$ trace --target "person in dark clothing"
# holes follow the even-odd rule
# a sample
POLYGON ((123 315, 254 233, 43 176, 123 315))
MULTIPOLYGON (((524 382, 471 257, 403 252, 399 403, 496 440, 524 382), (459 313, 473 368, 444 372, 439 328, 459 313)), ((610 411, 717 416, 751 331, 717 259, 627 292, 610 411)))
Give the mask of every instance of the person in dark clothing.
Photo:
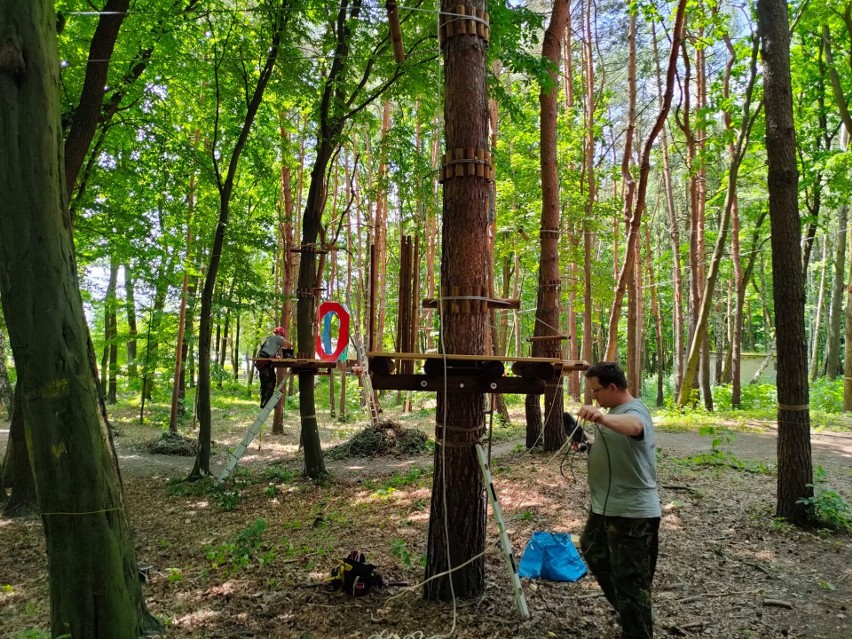
POLYGON ((591 511, 581 539, 581 547, 585 560, 607 599, 619 615, 623 639, 651 639, 653 635, 651 588, 658 556, 658 540, 661 512, 657 483, 654 427, 647 406, 631 395, 622 369, 615 362, 601 362, 589 367, 585 377, 599 406, 585 405, 578 412, 578 418, 595 424, 595 440, 590 449, 588 463, 588 479, 591 496, 591 511))
POLYGON ((256 357, 255 366, 258 370, 261 392, 260 406, 264 407, 272 396, 276 386, 276 369, 268 361, 257 361, 258 358, 275 358, 285 356, 292 357, 291 343, 284 337, 285 331, 281 326, 274 328, 273 334, 267 337, 261 345, 256 357))

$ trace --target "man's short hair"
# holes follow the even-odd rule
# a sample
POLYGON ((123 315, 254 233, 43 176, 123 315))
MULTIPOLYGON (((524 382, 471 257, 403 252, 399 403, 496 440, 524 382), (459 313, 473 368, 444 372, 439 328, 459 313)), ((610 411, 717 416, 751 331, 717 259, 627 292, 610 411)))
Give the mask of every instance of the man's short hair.
POLYGON ((626 377, 624 372, 617 362, 602 361, 591 365, 585 374, 586 378, 596 377, 602 386, 606 387, 614 383, 620 390, 624 390, 628 388, 626 377))

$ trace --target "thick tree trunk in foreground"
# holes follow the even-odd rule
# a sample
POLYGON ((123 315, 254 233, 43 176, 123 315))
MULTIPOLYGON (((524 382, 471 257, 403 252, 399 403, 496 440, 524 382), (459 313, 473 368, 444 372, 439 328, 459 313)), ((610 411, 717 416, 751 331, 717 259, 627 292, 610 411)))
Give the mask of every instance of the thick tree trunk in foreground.
POLYGON ((0 4, 0 139, 0 217, 4 231, 0 236, 0 291, 18 373, 19 407, 26 423, 39 425, 27 433, 39 502, 42 509, 50 580, 52 634, 121 639, 136 639, 144 629, 159 626, 144 610, 133 541, 123 501, 116 460, 98 398, 92 349, 85 323, 71 240, 71 223, 66 206, 59 110, 59 79, 55 16, 52 2, 42 1, 0 4))
MULTIPOLYGON (((484 592, 484 557, 472 559, 484 551, 486 515, 483 482, 474 446, 483 433, 484 403, 482 394, 440 392, 437 396, 434 472, 428 539, 426 578, 437 577, 424 585, 424 597, 429 600, 450 600, 454 596, 468 599, 484 592), (459 567, 450 575, 442 574, 451 567, 459 567)), ((485 273, 489 260, 485 253, 488 232, 489 180, 466 172, 445 179, 443 196, 444 220, 442 232, 441 297, 452 295, 469 296, 488 289, 485 273)), ((443 42, 446 150, 469 149, 485 152, 488 148, 488 114, 486 68, 486 42, 475 35, 456 35, 443 42)), ((443 345, 449 354, 484 354, 487 308, 481 304, 448 300, 440 304, 443 345)), ((485 0, 475 0, 466 5, 467 14, 485 11, 485 0)), ((441 11, 455 14, 458 8, 452 0, 442 0, 441 11)))
POLYGON ((795 133, 793 120, 787 4, 784 0, 758 0, 757 13, 764 65, 764 90, 766 114, 766 145, 768 160, 768 183, 772 254, 773 290, 776 315, 778 414, 778 475, 776 515, 798 524, 807 523, 808 509, 799 500, 813 495, 813 477, 810 438, 809 395, 804 315, 805 296, 801 268, 801 237, 797 195, 798 183, 795 133))

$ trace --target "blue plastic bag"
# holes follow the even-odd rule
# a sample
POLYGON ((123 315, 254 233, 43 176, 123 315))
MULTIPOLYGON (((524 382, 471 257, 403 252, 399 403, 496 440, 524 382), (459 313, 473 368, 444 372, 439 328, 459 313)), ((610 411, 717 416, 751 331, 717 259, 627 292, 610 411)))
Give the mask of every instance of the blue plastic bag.
POLYGON ((522 556, 519 567, 519 576, 534 579, 544 579, 553 581, 572 582, 577 581, 587 573, 587 568, 572 541, 570 534, 536 531, 527 545, 522 556))

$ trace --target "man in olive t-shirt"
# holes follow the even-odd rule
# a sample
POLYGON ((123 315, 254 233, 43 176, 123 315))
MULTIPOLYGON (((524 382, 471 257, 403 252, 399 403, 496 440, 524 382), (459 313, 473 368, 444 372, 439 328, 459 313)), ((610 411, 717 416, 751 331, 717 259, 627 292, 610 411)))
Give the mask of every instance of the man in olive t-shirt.
POLYGON ((594 443, 589 452, 588 479, 591 496, 591 511, 581 539, 581 547, 585 560, 608 600, 618 613, 622 629, 622 639, 644 639, 653 637, 651 589, 658 553, 658 535, 661 512, 657 485, 654 429, 649 410, 629 393, 624 373, 615 362, 600 362, 590 367, 585 376, 599 407, 585 405, 578 411, 578 418, 596 424, 594 443), (610 409, 605 414, 600 408, 610 409))

